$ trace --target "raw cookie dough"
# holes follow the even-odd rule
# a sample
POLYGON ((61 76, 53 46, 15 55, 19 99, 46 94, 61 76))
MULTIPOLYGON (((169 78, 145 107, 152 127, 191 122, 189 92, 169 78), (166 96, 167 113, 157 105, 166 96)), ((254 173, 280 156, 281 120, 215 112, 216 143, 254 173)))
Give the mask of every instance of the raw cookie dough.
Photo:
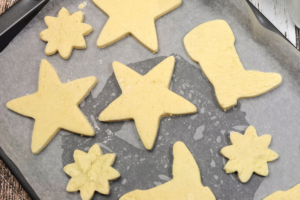
POLYGON ((146 149, 150 150, 152 149, 156 138, 161 117, 166 116, 171 114, 176 115, 196 113, 197 109, 194 105, 185 99, 169 90, 169 84, 170 84, 174 68, 175 59, 172 55, 164 60, 143 76, 124 65, 118 62, 113 62, 113 69, 117 80, 122 91, 122 95, 114 101, 100 114, 99 119, 101 121, 116 121, 134 119, 137 130, 146 149))
POLYGON ((59 12, 57 17, 45 16, 45 22, 49 29, 43 30, 40 34, 40 38, 44 41, 48 42, 45 51, 46 55, 53 55, 58 51, 60 55, 63 59, 68 59, 70 56, 73 48, 80 49, 86 49, 86 44, 85 40, 83 36, 85 36, 92 32, 93 28, 90 25, 83 23, 84 17, 83 12, 79 11, 71 15, 70 14, 67 9, 63 7, 59 12))
POLYGON ((216 199, 212 191, 208 187, 204 187, 201 182, 201 177, 199 169, 196 162, 194 158, 188 149, 183 142, 176 142, 173 147, 173 153, 174 157, 173 166, 173 179, 170 181, 164 184, 148 190, 136 190, 128 193, 121 197, 120 200, 201 200, 214 200, 216 199))
POLYGON ((277 159, 278 157, 277 153, 267 148, 270 144, 271 140, 271 135, 265 135, 258 137, 255 129, 253 126, 249 126, 245 131, 245 135, 235 132, 231 132, 230 139, 233 145, 227 146, 221 149, 221 154, 229 160, 223 169, 228 173, 233 173, 237 171, 240 181, 244 183, 248 181, 251 177, 254 172, 262 176, 267 176, 269 173, 267 162, 273 161, 277 159))
POLYGON ((66 166, 64 168, 65 173, 72 177, 69 182, 66 189, 69 192, 77 192, 79 189, 82 200, 90 200, 93 196, 95 191, 96 191, 102 194, 108 195, 110 192, 109 180, 114 180, 120 177, 120 173, 111 167, 115 161, 116 155, 114 154, 103 154, 98 144, 94 144, 87 153, 79 150, 74 150, 74 157, 75 163, 69 164, 66 166))
POLYGON ((299 200, 300 198, 300 184, 297 184, 297 185, 290 189, 286 191, 278 191, 272 194, 265 198, 263 199, 266 200, 299 200))
POLYGON ((137 0, 92 0, 99 8, 109 16, 109 18, 102 31, 97 42, 97 46, 100 48, 103 48, 116 42, 124 37, 129 34, 131 34, 140 42, 152 52, 158 52, 158 44, 156 31, 155 24, 155 20, 158 18, 180 6, 182 2, 181 0, 137 0))
POLYGON ((224 111, 236 105, 238 99, 258 96, 271 90, 280 85, 282 81, 281 75, 276 73, 267 73, 249 70, 245 70, 240 61, 234 46, 235 38, 228 24, 222 20, 216 20, 199 25, 187 34, 184 39, 184 45, 191 59, 199 63, 205 75, 214 87, 217 99, 220 105, 224 111))
POLYGON ((89 136, 93 136, 95 133, 92 127, 87 120, 78 107, 79 103, 87 96, 98 80, 94 76, 79 79, 63 84, 61 82, 55 70, 49 62, 43 59, 40 66, 38 91, 33 94, 25 96, 10 101, 5 105, 10 109, 22 115, 34 118, 35 122, 33 130, 31 149, 34 154, 38 154, 52 139, 61 128, 78 134, 89 136))

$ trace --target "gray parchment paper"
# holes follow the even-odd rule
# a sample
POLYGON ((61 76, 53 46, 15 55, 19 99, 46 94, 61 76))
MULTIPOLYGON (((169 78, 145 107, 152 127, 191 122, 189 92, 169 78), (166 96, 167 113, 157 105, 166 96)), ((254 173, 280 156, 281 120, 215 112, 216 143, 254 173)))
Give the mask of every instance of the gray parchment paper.
POLYGON ((89 1, 85 10, 85 22, 93 26, 94 30, 87 38, 87 50, 74 50, 69 60, 62 60, 58 54, 48 57, 44 55, 45 43, 39 39, 39 33, 46 28, 43 18, 48 15, 56 16, 61 7, 65 7, 73 14, 82 0, 52 0, 46 6, 0 55, 0 145, 18 167, 41 199, 81 199, 78 193, 71 194, 65 191, 69 178, 62 170, 63 166, 73 162, 73 150, 78 149, 86 151, 95 143, 99 144, 105 153, 117 153, 117 158, 114 167, 123 175, 118 179, 111 182, 111 195, 105 196, 96 193, 93 199, 116 199, 127 192, 136 189, 148 189, 172 179, 172 145, 177 141, 183 141, 194 156, 199 166, 203 184, 210 187, 217 199, 246 199, 261 199, 278 190, 285 190, 300 182, 300 124, 300 92, 299 88, 300 64, 300 53, 279 36, 263 28, 256 20, 246 2, 239 0, 184 0, 180 7, 157 20, 156 24, 159 43, 159 52, 155 54, 151 53, 131 36, 127 37, 104 49, 97 49, 96 41, 108 17, 89 1), (140 142, 133 121, 108 123, 102 123, 96 119, 104 108, 121 94, 111 67, 113 60, 127 65, 141 74, 145 74, 163 59, 173 54, 177 60, 170 89, 195 104, 198 109, 198 114, 172 117, 162 119, 156 143, 152 151, 146 151, 140 142), (218 106, 212 86, 203 75, 198 65, 189 58, 183 46, 183 38, 191 29, 200 24, 215 19, 224 19, 229 23, 236 37, 236 48, 245 69, 280 73, 283 77, 283 83, 279 88, 259 97, 241 100, 237 106, 225 113, 218 106), (92 75, 98 77, 98 83, 91 93, 80 105, 82 111, 95 129, 96 133, 95 137, 82 137, 66 131, 61 131, 39 155, 33 155, 30 150, 31 136, 34 120, 9 111, 5 105, 9 100, 36 92, 38 85, 39 63, 44 57, 55 67, 62 82, 92 75), (269 164, 270 175, 266 177, 253 176, 247 184, 241 184, 238 180, 236 174, 225 174, 223 168, 226 161, 219 153, 221 148, 230 144, 229 131, 243 132, 249 124, 254 125, 260 135, 269 134, 273 136, 270 148, 279 154, 279 159, 269 164))

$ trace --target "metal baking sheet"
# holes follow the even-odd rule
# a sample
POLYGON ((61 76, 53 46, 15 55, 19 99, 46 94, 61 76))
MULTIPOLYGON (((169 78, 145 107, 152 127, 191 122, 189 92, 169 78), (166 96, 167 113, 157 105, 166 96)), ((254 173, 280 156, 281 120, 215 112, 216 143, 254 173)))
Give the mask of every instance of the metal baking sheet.
POLYGON ((78 149, 87 151, 93 143, 99 143, 104 153, 116 153, 117 159, 113 167, 121 173, 121 178, 111 182, 111 194, 107 196, 96 193, 93 199, 115 199, 134 189, 148 189, 163 183, 172 178, 172 147, 175 141, 183 141, 190 150, 199 165, 203 184, 211 188, 217 199, 261 199, 278 190, 285 190, 300 182, 298 170, 300 166, 300 127, 299 123, 300 115, 299 71, 300 61, 299 52, 285 40, 276 34, 263 28, 257 21, 247 3, 239 0, 198 0, 185 0, 180 7, 157 20, 156 24, 160 50, 154 55, 130 36, 104 49, 97 49, 96 41, 108 17, 89 1, 85 10, 85 22, 93 26, 94 30, 87 38, 87 50, 74 50, 69 60, 63 60, 58 54, 49 57, 44 54, 45 44, 39 38, 39 33, 47 27, 42 19, 46 16, 56 16, 61 7, 65 7, 72 13, 78 10, 78 5, 84 2, 79 0, 52 0, 43 9, 0 55, 0 145, 9 157, 13 160, 29 183, 41 199, 81 199, 78 193, 67 193, 65 189, 70 178, 63 172, 63 166, 73 162, 73 150, 78 149), (170 89, 189 100, 197 106, 198 110, 197 114, 162 119, 156 143, 152 151, 145 151, 136 132, 133 122, 102 123, 96 119, 101 111, 121 93, 112 70, 112 61, 118 61, 127 65, 143 75, 170 54, 176 57, 176 65, 170 89), (280 73, 283 77, 283 85, 264 95, 255 98, 240 100, 238 106, 224 113, 218 105, 211 85, 206 79, 199 68, 199 65, 190 59, 183 46, 183 37, 193 28, 200 24, 215 19, 222 19, 228 22, 236 37, 236 48, 245 69, 280 73), (92 75, 98 77, 98 83, 91 93, 79 107, 97 131, 95 137, 82 137, 66 131, 61 131, 39 155, 33 155, 30 150, 31 136, 34 120, 9 111, 5 105, 10 99, 37 92, 39 65, 42 58, 47 59, 56 69, 62 82, 92 75), (219 153, 221 148, 230 144, 229 131, 243 131, 249 124, 254 125, 260 135, 269 134, 273 136, 270 148, 279 154, 279 159, 269 164, 270 174, 266 178, 254 174, 248 183, 243 184, 238 181, 236 174, 226 175, 223 169, 226 160, 219 153))

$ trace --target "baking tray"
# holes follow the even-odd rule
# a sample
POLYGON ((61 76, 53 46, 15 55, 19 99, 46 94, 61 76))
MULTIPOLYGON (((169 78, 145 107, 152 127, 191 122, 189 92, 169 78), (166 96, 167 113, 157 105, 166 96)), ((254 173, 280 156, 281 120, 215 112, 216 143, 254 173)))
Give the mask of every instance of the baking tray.
POLYGON ((21 0, 16 3, 9 9, 1 15, 0 16, 0 53, 9 43, 30 21, 44 6, 49 0, 21 0))
MULTIPOLYGON (((293 71, 294 72, 298 70, 295 66, 292 70, 290 68, 294 66, 295 65, 289 64, 289 62, 298 61, 294 58, 296 53, 281 40, 283 39, 279 39, 273 35, 270 35, 270 33, 266 32, 260 28, 253 17, 251 17, 251 13, 249 13, 249 9, 246 5, 242 5, 244 6, 238 8, 233 8, 233 13, 239 17, 241 16, 238 15, 241 15, 241 10, 250 15, 250 16, 248 20, 244 18, 241 17, 244 21, 240 22, 246 24, 252 23, 252 26, 244 26, 247 28, 252 32, 253 38, 246 38, 252 40, 262 45, 265 45, 265 48, 269 48, 272 47, 273 51, 273 52, 278 53, 278 47, 276 48, 273 46, 272 41, 270 44, 270 39, 272 39, 281 44, 282 44, 281 48, 282 49, 286 50, 284 52, 279 55, 281 55, 285 53, 288 54, 286 56, 290 55, 290 59, 287 61, 280 60, 284 63, 289 67, 289 71, 293 71), (251 19, 251 22, 248 21, 251 19)), ((142 59, 140 59, 145 61, 140 62, 133 62, 129 66, 133 68, 141 73, 143 73, 144 72, 140 70, 148 70, 152 67, 154 63, 160 62, 163 58, 164 60, 165 56, 157 55, 153 55, 152 59, 146 60, 142 59), (143 69, 140 69, 139 66, 142 66, 143 69)), ((205 167, 203 167, 203 161, 202 161, 194 154, 199 153, 199 154, 202 152, 193 152, 195 150, 188 145, 187 145, 191 150, 197 161, 199 165, 200 169, 202 173, 204 185, 209 185, 211 188, 211 186, 204 172, 202 171, 205 171, 205 167)), ((190 67, 196 66, 198 65, 192 62, 189 62, 189 58, 185 57, 184 58, 179 55, 174 54, 172 55, 176 56, 177 62, 177 69, 179 65, 180 66, 185 66, 190 64, 191 63, 190 67), (182 60, 182 62, 179 61, 182 60)), ((69 145, 65 143, 65 148, 69 148, 69 153, 61 155, 63 156, 63 165, 65 165, 71 162, 72 162, 72 158, 71 151, 72 153, 75 147, 71 145, 72 146, 68 146, 69 145)), ((172 163, 171 146, 171 142, 166 149, 166 153, 164 150, 164 154, 167 155, 168 159, 169 159, 167 171, 163 171, 166 173, 170 176, 171 176, 171 172, 170 165, 172 163)), ((52 59, 52 62, 50 61, 54 66, 56 68, 63 74, 63 72, 66 72, 66 69, 59 68, 59 63, 61 63, 60 59, 57 55, 53 57, 49 57, 49 59, 52 59)), ((6 147, 7 151, 10 156, 17 164, 21 170, 22 171, 24 171, 24 167, 20 161, 15 155, 13 155, 9 148, 6 147)), ((65 6, 68 8, 68 1, 63 1, 66 2, 61 4, 57 2, 53 2, 53 4, 45 9, 46 14, 52 7, 65 6)), ((51 148, 56 147, 54 146, 58 144, 53 144, 57 142, 57 138, 56 140, 52 142, 52 145, 50 144, 45 152, 42 152, 40 157, 36 157, 37 159, 48 154, 51 148)), ((214 3, 210 2, 202 1, 203 5, 208 5, 208 9, 214 7, 210 4, 216 4, 216 6, 220 6, 221 5, 224 7, 220 1, 215 1, 214 3)), ((78 137, 74 136, 75 135, 70 135, 67 133, 63 133, 62 136, 65 140, 72 139, 78 140, 78 137)), ((260 183, 262 183, 262 178, 254 175, 254 177, 252 180, 252 184, 255 183, 259 186, 260 183)), ((160 150, 157 146, 159 142, 160 141, 157 141, 153 151, 149 155, 157 156, 157 152, 160 150)), ((116 184, 123 185, 119 183, 124 181, 124 177, 120 179, 111 183, 113 189, 114 188, 116 184)), ((37 17, 32 24, 37 23, 38 20, 42 20, 42 19, 45 15, 45 13, 43 13, 37 17)), ((119 93, 117 85, 116 87, 110 88, 106 88, 106 90, 112 91, 113 89, 115 90, 115 94, 119 94, 119 93)), ((104 152, 108 152, 111 150, 111 146, 109 149, 106 145, 102 144, 102 148, 104 152)), ((64 197, 69 198, 78 198, 78 194, 72 195, 74 194, 68 194, 64 197)), ((227 1, 234 6, 238 7, 239 1, 227 1)), ((118 142, 114 141, 120 145, 127 147, 125 148, 129 148, 128 145, 126 146, 126 143, 119 141, 118 142)), ((181 120, 185 117, 180 117, 177 119, 175 118, 169 121, 175 121, 172 123, 181 122, 175 120, 181 120)), ((7 52, 8 52, 14 48, 15 47, 12 47, 5 52, 4 51, 6 58, 10 59, 7 52)), ((207 95, 211 97, 213 100, 213 94, 212 90, 208 90, 207 95)), ((97 194, 95 198, 96 199, 102 199, 102 198, 106 199, 106 197, 97 194)), ((109 86, 108 82, 110 81, 113 82, 114 80, 114 76, 112 75, 107 82, 107 86, 109 86)), ((87 101, 91 100, 92 102, 94 98, 92 93, 87 99, 87 101)), ((35 188, 37 183, 33 183, 33 179, 29 177, 25 177, 30 180, 28 181, 32 182, 35 188)), ((174 91, 180 94, 180 90, 174 86, 173 92, 174 91)), ((96 92, 94 89, 94 93, 99 94, 99 91, 103 92, 103 88, 97 90, 96 92)), ((287 189, 291 185, 287 184, 284 186, 287 188, 277 188, 280 189, 287 189)), ((76 146, 82 150, 86 150, 84 146, 80 146, 76 146)), ((235 127, 241 132, 242 132, 243 127, 235 127)), ((256 101, 261 101, 265 98, 261 97, 263 98, 256 98, 256 101)), ((114 125, 119 126, 124 126, 122 122, 119 123, 114 125)), ((105 22, 105 20, 102 20, 99 26, 103 25, 105 22)), ((36 60, 35 62, 31 64, 35 64, 38 69, 38 63, 36 60)), ((74 62, 70 63, 69 62, 71 61, 66 61, 65 64, 74 64, 74 62)), ((35 79, 32 83, 33 85, 37 85, 36 80, 35 79)), ((102 60, 100 56, 99 59, 99 63, 102 63, 104 59, 102 60)), ((116 159, 118 159, 123 156, 121 154, 117 154, 118 158, 116 159)), ((232 175, 226 175, 231 178, 234 179, 235 175, 231 176, 232 175)), ((240 110, 240 104, 236 108, 239 112, 240 110)), ((227 18, 228 18, 230 24, 230 16, 229 18, 225 15, 222 17, 227 18)), ((92 38, 94 39, 98 37, 98 33, 92 38)), ((107 78, 103 81, 98 77, 102 82, 106 83, 107 79, 107 78)), ((109 99, 109 102, 113 100, 112 96, 111 98, 105 97, 109 99)), ((290 184, 294 184, 294 180, 290 181, 289 180, 290 184)), ((68 77, 63 77, 62 79, 66 81, 68 77)), ((127 123, 124 124, 129 127, 133 127, 127 123)), ((130 191, 130 188, 125 188, 127 192, 130 191)), ((14 41, 16 42, 20 42, 20 38, 14 41)), ((214 106, 217 106, 217 103, 213 101, 214 106)), ((150 187, 149 185, 145 186, 144 184, 145 189, 150 187)), ((215 191, 215 190, 216 189, 212 189, 214 193, 220 193, 215 191)), ((119 168, 118 163, 115 163, 116 167, 119 168)), ((223 164, 219 165, 217 166, 223 168, 223 164)), ((79 1, 75 1, 77 4, 82 3, 79 1)), ((79 55, 77 51, 72 53, 75 54, 79 55)), ((61 175, 65 176, 63 172, 60 171, 61 175)), ((115 44, 114 46, 120 46, 120 42, 119 44, 115 44)), ((238 52, 241 47, 237 46, 237 47, 238 52)), ((86 110, 83 112, 88 116, 86 112, 89 112, 86 110)), ((244 121, 244 125, 248 125, 246 121, 244 121)), ((241 118, 245 117, 240 112, 241 116, 241 118)), ((148 161, 151 162, 151 157, 149 157, 148 161)), ((125 59, 123 63, 128 64, 125 59)), ((257 129, 264 130, 262 129, 264 128, 260 127, 257 129)), ((75 9, 71 7, 70 9, 74 11, 75 9)), ((86 18, 89 18, 92 17, 87 15, 86 18)), ((25 32, 30 30, 30 26, 25 32)), ((236 31, 234 26, 233 28, 232 26, 234 32, 236 31)), ((160 49, 160 51, 165 51, 164 49, 160 49)), ((72 80, 73 79, 77 77, 72 76, 72 80)), ((184 140, 184 138, 178 138, 176 139, 180 139, 184 140)), ((116 196, 111 196, 107 198, 111 198, 116 196)), ((150 173, 150 175, 156 175, 155 173, 153 174, 150 173)), ((48 199, 53 196, 49 195, 48 199)), ((101 15, 101 17, 105 17, 105 15, 101 15)), ((243 56, 241 56, 242 62, 243 60, 243 56)), ((228 112, 234 112, 234 110, 232 110, 228 112)), ((227 139, 226 143, 229 143, 228 139, 227 139)), ((135 187, 133 183, 131 187, 135 187)), ((76 59, 71 57, 71 59, 69 60, 76 59)), ((209 86, 210 85, 206 83, 208 88, 209 86)), ((39 196, 43 199, 44 196, 39 196)), ((237 38, 241 36, 236 35, 237 38)), ((94 103, 96 106, 96 99, 94 103)), ((72 69, 76 72, 75 68, 72 69)), ((55 12, 58 12, 57 8, 55 12)), ((25 34, 26 35, 23 30, 23 35, 25 34)), ((5 67, 8 64, 4 64, 5 67)), ((191 117, 195 119, 195 116, 191 117)), ((165 121, 161 122, 165 124, 165 121)), ((2 122, 2 126, 6 126, 3 124, 2 122)), ((159 131, 163 132, 163 129, 159 131)), ((65 180, 69 180, 66 177, 65 180)), ((116 135, 118 135, 119 134, 117 132, 116 135)), ((56 15, 52 13, 53 14, 52 16, 56 15)), ((44 192, 47 194, 47 191, 44 192)), ((133 40, 130 42, 134 42, 133 40)), ((48 57, 44 57, 46 58, 48 59, 48 57)), ((26 72, 24 73, 28 73, 30 72, 26 72)), ((29 128, 28 130, 25 130, 28 132, 29 128)), ((298 141, 297 139, 294 141, 298 141)), ((25 169, 25 173, 26 175, 26 171, 25 169)), ((40 193, 40 189, 38 189, 39 191, 40 193)), ((88 44, 91 45, 92 43, 88 44)), ((140 47, 137 48, 141 49, 140 47)), ((121 138, 122 136, 119 135, 121 138)), ((3 141, 2 139, 0 142, 3 141)), ((111 192, 115 193, 114 191, 111 192)), ((205 82, 202 83, 205 84, 205 82)), ((46 27, 41 27, 44 28, 46 27)), ((103 52, 99 53, 100 54, 103 52)), ((1 58, 1 53, 0 56, 1 58)), ((104 88, 105 89, 106 85, 104 88)), ((104 100, 106 99, 101 99, 104 100)), ((105 106, 104 104, 103 107, 105 106)), ((18 117, 21 118, 23 117, 18 117)), ((144 188, 139 188, 142 189, 144 188)), ((125 192, 124 190, 123 193, 125 192)), ((244 198, 239 198, 242 199, 244 198)))

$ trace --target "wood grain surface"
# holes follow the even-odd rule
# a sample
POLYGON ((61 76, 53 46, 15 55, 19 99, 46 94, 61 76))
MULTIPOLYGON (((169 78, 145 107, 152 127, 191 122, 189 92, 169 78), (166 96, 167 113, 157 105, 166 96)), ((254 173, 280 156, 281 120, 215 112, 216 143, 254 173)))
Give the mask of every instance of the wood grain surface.
POLYGON ((19 0, 0 0, 0 15, 6 11, 8 9, 19 0))
POLYGON ((1 159, 0 160, 0 200, 31 200, 29 196, 9 170, 5 165, 1 159))

